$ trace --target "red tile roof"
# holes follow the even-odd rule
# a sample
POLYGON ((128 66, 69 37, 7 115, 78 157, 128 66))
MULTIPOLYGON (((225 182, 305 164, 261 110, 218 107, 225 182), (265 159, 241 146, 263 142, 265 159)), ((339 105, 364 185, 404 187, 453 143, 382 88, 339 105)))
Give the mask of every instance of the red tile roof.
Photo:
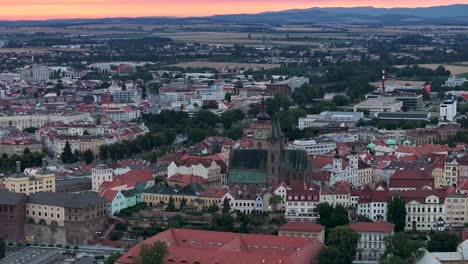
POLYGON ((333 158, 328 156, 309 156, 309 162, 312 168, 320 169, 332 164, 333 164, 333 158))
POLYGON ((299 222, 291 222, 283 225, 279 227, 279 231, 297 231, 316 232, 320 232, 324 230, 326 228, 323 226, 315 223, 299 222))
POLYGON ((424 170, 398 170, 390 177, 389 184, 389 188, 404 188, 409 187, 418 189, 427 186, 434 187, 434 179, 430 171, 424 170))
POLYGON ((133 264, 135 259, 139 254, 142 243, 150 244, 158 241, 162 241, 168 244, 168 254, 165 259, 165 263, 213 263, 234 264, 243 263, 247 264, 254 263, 278 263, 289 264, 314 263, 323 245, 315 239, 309 239, 281 236, 250 234, 241 234, 237 233, 182 229, 169 229, 150 238, 138 244, 125 253, 115 262, 118 264, 133 264))
POLYGON ((360 232, 379 232, 390 233, 394 231, 394 224, 387 222, 358 222, 350 224, 350 228, 355 231, 360 232))
POLYGON ((169 181, 172 181, 182 183, 186 183, 197 182, 202 184, 206 182, 206 181, 203 177, 199 176, 192 175, 182 174, 177 173, 168 178, 169 181))
POLYGON ((105 191, 99 195, 106 200, 106 201, 111 202, 115 199, 116 195, 120 192, 119 191, 113 190, 107 190, 105 191))

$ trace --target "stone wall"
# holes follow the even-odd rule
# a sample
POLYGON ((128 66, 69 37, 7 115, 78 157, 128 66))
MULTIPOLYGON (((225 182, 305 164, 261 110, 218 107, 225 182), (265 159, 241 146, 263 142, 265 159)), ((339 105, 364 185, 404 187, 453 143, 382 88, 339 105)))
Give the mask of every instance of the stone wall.
POLYGON ((32 236, 34 239, 34 243, 44 244, 51 245, 51 244, 56 245, 58 244, 63 245, 67 245, 65 228, 61 227, 48 226, 44 225, 26 223, 25 226, 25 236, 32 236))

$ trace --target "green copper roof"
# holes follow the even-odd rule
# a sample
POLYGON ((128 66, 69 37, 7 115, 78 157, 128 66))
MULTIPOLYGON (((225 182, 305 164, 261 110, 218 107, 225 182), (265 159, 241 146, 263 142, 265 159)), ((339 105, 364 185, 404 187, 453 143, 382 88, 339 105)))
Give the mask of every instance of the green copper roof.
POLYGON ((397 145, 397 143, 395 139, 387 139, 386 141, 386 145, 397 145))
POLYGON ((266 170, 267 166, 267 150, 245 149, 236 149, 231 151, 230 160, 230 169, 266 170))
POLYGON ((373 143, 371 143, 367 145, 368 150, 369 149, 373 149, 371 150, 375 149, 376 145, 373 143))
POLYGON ((406 140, 402 143, 405 145, 410 145, 413 143, 409 140, 406 140))
POLYGON ((284 150, 282 153, 281 167, 285 169, 294 170, 302 170, 309 169, 309 166, 308 159, 306 151, 302 150, 284 150))

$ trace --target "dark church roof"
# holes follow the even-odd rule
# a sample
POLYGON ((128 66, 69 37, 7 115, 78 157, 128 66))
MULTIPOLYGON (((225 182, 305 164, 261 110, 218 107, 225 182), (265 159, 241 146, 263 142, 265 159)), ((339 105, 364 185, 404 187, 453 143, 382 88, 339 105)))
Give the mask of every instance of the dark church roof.
POLYGON ((304 170, 309 169, 308 156, 305 150, 284 150, 282 153, 281 166, 283 169, 292 170, 304 170))
POLYGON ((268 154, 267 150, 247 149, 236 149, 231 151, 230 160, 230 169, 240 169, 261 170, 266 170, 267 166, 267 154, 268 154))
POLYGON ((279 139, 283 137, 283 133, 282 133, 280 124, 278 119, 276 119, 273 121, 272 128, 272 138, 277 139, 279 139))

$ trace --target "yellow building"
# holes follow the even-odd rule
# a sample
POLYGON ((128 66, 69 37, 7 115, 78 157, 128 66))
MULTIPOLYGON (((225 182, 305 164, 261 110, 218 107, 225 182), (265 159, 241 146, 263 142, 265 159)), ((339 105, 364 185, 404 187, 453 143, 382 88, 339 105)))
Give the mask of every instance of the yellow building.
POLYGON ((45 164, 43 161, 43 167, 41 171, 37 172, 34 176, 30 176, 20 172, 20 164, 21 163, 17 162, 16 167, 16 173, 5 178, 3 182, 6 188, 12 192, 30 194, 38 192, 55 192, 56 188, 55 173, 49 171, 45 169, 45 164))
POLYGON ((445 170, 444 162, 442 161, 436 163, 432 172, 432 175, 434 179, 435 183, 435 188, 439 188, 443 186, 446 186, 445 173, 446 173, 445 170))
POLYGON ((192 206, 198 199, 199 195, 205 190, 199 184, 195 183, 191 183, 179 189, 175 186, 168 185, 164 184, 157 185, 145 190, 143 193, 143 199, 146 204, 151 207, 161 203, 168 204, 171 197, 172 197, 175 206, 179 207, 182 200, 185 199, 186 201, 186 205, 192 206))

